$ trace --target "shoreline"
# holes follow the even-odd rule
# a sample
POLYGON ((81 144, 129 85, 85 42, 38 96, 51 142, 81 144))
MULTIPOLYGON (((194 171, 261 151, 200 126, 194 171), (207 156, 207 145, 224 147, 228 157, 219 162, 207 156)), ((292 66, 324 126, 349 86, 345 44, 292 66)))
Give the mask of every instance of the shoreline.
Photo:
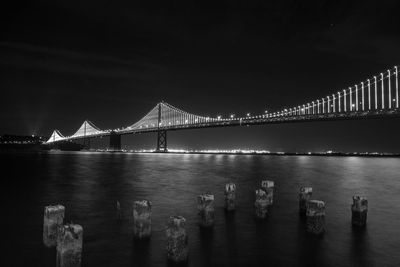
POLYGON ((170 151, 166 152, 146 151, 123 151, 91 150, 81 151, 82 152, 98 152, 102 153, 106 152, 111 153, 120 153, 143 154, 189 154, 193 155, 197 154, 202 155, 245 155, 276 156, 304 156, 337 157, 376 157, 380 158, 384 157, 388 158, 396 158, 400 157, 400 153, 354 153, 334 152, 330 153, 316 152, 306 152, 308 153, 302 152, 242 152, 215 152, 193 151, 170 151))
POLYGON ((259 151, 261 152, 253 151, 220 151, 216 152, 212 151, 174 151, 160 152, 149 150, 122 150, 118 151, 104 150, 47 150, 41 149, 36 147, 36 149, 0 149, 1 154, 33 153, 64 152, 76 152, 103 153, 115 153, 138 154, 174 154, 207 155, 233 155, 256 156, 302 156, 325 157, 359 157, 382 158, 400 158, 400 153, 388 153, 366 152, 269 152, 259 151))

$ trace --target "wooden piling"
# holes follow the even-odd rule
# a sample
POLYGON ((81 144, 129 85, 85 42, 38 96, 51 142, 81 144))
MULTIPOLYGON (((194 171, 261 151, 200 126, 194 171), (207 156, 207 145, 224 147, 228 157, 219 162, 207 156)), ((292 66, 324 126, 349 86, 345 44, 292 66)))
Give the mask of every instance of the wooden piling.
POLYGON ((63 221, 65 216, 65 207, 61 205, 56 205, 54 206, 47 206, 44 208, 44 212, 43 235, 43 240, 44 244, 48 247, 51 247, 56 246, 58 232, 59 226, 63 225, 63 221))
POLYGON ((353 196, 353 204, 351 205, 352 215, 352 224, 353 226, 364 227, 366 226, 368 209, 368 201, 366 197, 360 196, 353 196))
POLYGON ((118 221, 122 220, 122 215, 121 206, 119 201, 116 201, 116 214, 117 220, 120 220, 118 221))
POLYGON ((268 201, 268 205, 272 205, 273 204, 274 188, 274 181, 267 180, 263 180, 261 183, 261 189, 262 189, 266 192, 268 201))
POLYGON ((57 248, 56 267, 80 267, 82 259, 83 235, 83 230, 82 226, 75 224, 69 224, 65 225, 59 227, 59 232, 57 240, 57 248))
POLYGON ((236 185, 233 183, 227 183, 225 187, 225 208, 227 211, 231 211, 235 210, 236 203, 236 185))
POLYGON ((307 203, 307 209, 306 213, 307 221, 307 232, 313 234, 320 235, 318 234, 323 234, 325 231, 325 204, 323 201, 317 200, 309 200, 307 203))
POLYGON ((312 193, 312 187, 302 187, 300 188, 299 197, 299 213, 304 216, 306 215, 307 207, 307 202, 311 199, 312 193))
POLYGON ((198 215, 199 221, 199 225, 203 227, 209 227, 213 226, 214 222, 214 195, 210 194, 202 194, 204 195, 199 195, 197 198, 198 215))
POLYGON ((167 257, 168 261, 175 263, 183 263, 187 262, 188 256, 188 238, 185 227, 185 223, 186 221, 184 217, 180 216, 171 216, 168 222, 166 233, 166 238, 167 240, 166 245, 167 257))
POLYGON ((147 200, 142 200, 144 201, 136 201, 134 202, 133 213, 133 231, 134 237, 139 239, 151 237, 151 217, 152 213, 151 208, 151 202, 147 200))
POLYGON ((255 209, 255 214, 256 218, 258 218, 263 219, 267 217, 268 211, 269 200, 267 195, 266 191, 262 189, 259 189, 255 191, 255 205, 254 203, 255 209))

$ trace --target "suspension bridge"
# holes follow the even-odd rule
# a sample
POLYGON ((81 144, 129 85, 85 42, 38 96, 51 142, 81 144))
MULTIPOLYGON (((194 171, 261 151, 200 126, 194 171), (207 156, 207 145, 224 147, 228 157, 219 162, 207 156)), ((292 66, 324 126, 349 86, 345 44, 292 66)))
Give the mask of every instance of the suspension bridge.
POLYGON ((209 117, 192 114, 177 108, 165 102, 160 102, 141 119, 128 127, 115 129, 102 130, 89 120, 84 121, 80 128, 72 136, 63 136, 59 130, 54 130, 46 144, 56 144, 60 142, 72 141, 82 139, 87 143, 93 138, 109 136, 109 149, 115 151, 121 150, 121 135, 157 132, 157 143, 156 152, 167 152, 167 132, 174 130, 194 129, 215 127, 245 126, 284 123, 341 120, 368 119, 391 117, 400 117, 398 83, 398 66, 395 67, 354 85, 322 98, 316 99, 300 105, 282 109, 275 112, 266 112, 262 114, 254 115, 248 114, 242 118, 231 115, 227 118, 219 117, 209 117))

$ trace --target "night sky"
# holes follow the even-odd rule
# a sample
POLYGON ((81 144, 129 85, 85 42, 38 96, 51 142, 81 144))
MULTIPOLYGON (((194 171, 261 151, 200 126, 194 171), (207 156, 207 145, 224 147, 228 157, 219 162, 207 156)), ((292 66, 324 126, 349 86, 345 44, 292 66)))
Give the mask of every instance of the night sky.
MULTIPOLYGON (((256 114, 301 104, 351 86, 400 63, 400 3, 396 1, 323 1, 289 1, 230 1, 144 1, 144 5, 131 0, 128 5, 117 1, 92 0, 80 1, 73 0, 65 1, 44 0, 40 1, 19 1, 1 8, 0 41, 0 134, 35 134, 50 135, 55 127, 66 135, 73 134, 85 119, 89 119, 99 127, 105 129, 131 125, 162 100, 191 113, 208 116, 256 114)), ((306 123, 180 131, 169 133, 169 147, 195 149, 221 148, 264 149, 275 151, 319 151, 323 150, 400 152, 399 129, 400 118, 379 120, 306 123)), ((131 148, 154 148, 156 139, 153 134, 123 137, 123 146, 131 148)))

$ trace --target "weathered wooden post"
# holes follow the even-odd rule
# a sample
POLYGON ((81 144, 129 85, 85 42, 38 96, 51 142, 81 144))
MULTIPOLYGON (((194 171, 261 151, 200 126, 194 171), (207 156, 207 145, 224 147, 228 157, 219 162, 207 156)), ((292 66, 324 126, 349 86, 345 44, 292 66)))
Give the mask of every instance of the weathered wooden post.
POLYGON ((197 200, 198 212, 199 222, 200 226, 205 227, 209 227, 213 226, 214 222, 214 195, 210 194, 209 194, 198 195, 197 200))
POLYGON ((151 233, 151 202, 147 200, 142 200, 144 201, 136 201, 134 202, 133 213, 133 229, 134 237, 140 239, 150 237, 151 233))
POLYGON ((352 213, 352 223, 354 226, 365 227, 366 225, 368 209, 368 201, 366 197, 360 196, 353 196, 353 203, 351 207, 352 213))
POLYGON ((69 224, 65 225, 59 227, 59 234, 57 240, 57 248, 56 267, 81 267, 81 262, 83 242, 83 230, 82 226, 75 224, 69 224))
POLYGON ((63 224, 63 222, 65 215, 65 207, 61 205, 57 205, 53 206, 46 206, 44 209, 44 213, 43 236, 43 241, 46 246, 51 247, 56 245, 57 239, 58 228, 63 224))
POLYGON ((116 210, 117 216, 117 220, 122 220, 122 215, 121 206, 119 201, 117 201, 116 204, 116 210))
POLYGON ((261 183, 261 188, 266 192, 268 201, 268 204, 271 205, 273 204, 274 185, 274 182, 269 180, 263 180, 261 183))
POLYGON ((185 223, 186 221, 184 217, 180 216, 171 216, 168 223, 166 232, 167 242, 166 247, 167 255, 167 259, 172 262, 177 263, 183 263, 187 262, 188 256, 188 238, 185 227, 185 223))
POLYGON ((317 234, 321 234, 325 232, 325 204, 323 201, 315 200, 309 200, 307 203, 307 209, 306 213, 307 219, 306 223, 307 225, 307 231, 308 233, 317 234))
POLYGON ((235 210, 236 189, 236 185, 233 183, 227 183, 225 187, 225 207, 227 211, 230 211, 235 210))
POLYGON ((300 187, 299 198, 299 213, 304 216, 306 215, 307 207, 307 203, 310 199, 312 195, 312 187, 300 187))
POLYGON ((255 201, 255 216, 258 218, 266 218, 268 211, 269 200, 266 192, 262 189, 259 189, 255 191, 256 200, 255 201))

